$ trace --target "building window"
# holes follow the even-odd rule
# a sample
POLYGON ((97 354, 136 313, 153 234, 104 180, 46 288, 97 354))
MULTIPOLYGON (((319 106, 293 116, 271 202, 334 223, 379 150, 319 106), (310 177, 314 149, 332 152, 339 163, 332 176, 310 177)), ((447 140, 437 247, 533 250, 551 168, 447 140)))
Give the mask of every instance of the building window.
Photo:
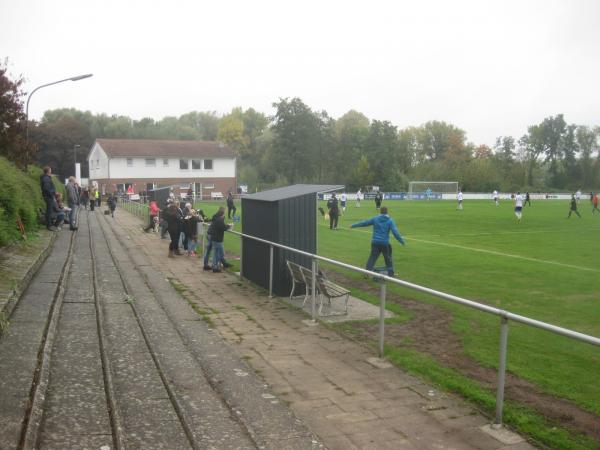
POLYGON ((97 159, 96 162, 96 167, 99 167, 99 159, 97 159))
POLYGON ((205 159, 204 162, 204 169, 207 170, 212 170, 213 168, 213 160, 211 159, 205 159))
POLYGON ((156 159, 154 158, 145 158, 145 166, 148 167, 155 167, 156 165, 156 159))
POLYGON ((133 158, 127 158, 127 166, 129 167, 133 167, 133 158))
POLYGON ((181 170, 187 170, 189 169, 189 165, 188 160, 184 159, 180 159, 179 161, 179 165, 181 170))
POLYGON ((215 187, 216 186, 212 183, 206 183, 208 184, 203 184, 203 188, 208 190, 209 189, 214 189, 215 187))
POLYGON ((169 159, 163 159, 163 166, 165 167, 169 166, 169 159))
POLYGON ((201 160, 197 159, 192 159, 192 170, 200 170, 201 168, 201 160))

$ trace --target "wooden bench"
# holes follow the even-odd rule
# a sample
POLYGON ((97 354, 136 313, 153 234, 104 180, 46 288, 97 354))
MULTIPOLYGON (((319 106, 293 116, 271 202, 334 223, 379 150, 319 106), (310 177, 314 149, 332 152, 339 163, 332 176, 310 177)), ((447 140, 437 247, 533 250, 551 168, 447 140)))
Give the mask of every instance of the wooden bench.
MULTIPOLYGON (((320 302, 319 311, 319 315, 323 316, 330 315, 343 315, 347 314, 348 308, 348 302, 350 291, 326 279, 325 275, 318 274, 316 278, 316 293, 318 293, 320 302), (325 298, 331 309, 331 300, 336 298, 344 298, 344 312, 324 314, 323 311, 325 298)), ((313 272, 309 269, 287 260, 287 264, 292 278, 293 285, 290 295, 290 300, 292 299, 296 284, 304 284, 305 288, 305 293, 302 305, 303 308, 311 293, 313 272)))
POLYGON ((302 284, 305 286, 305 290, 304 299, 302 305, 303 307, 309 297, 310 287, 306 280, 301 266, 291 261, 287 260, 286 262, 292 279, 292 288, 290 294, 290 300, 292 300, 295 289, 297 284, 302 284))
POLYGON ((348 312, 348 303, 350 291, 326 279, 322 276, 316 276, 317 289, 320 295, 320 302, 319 315, 346 315, 348 312), (327 298, 330 309, 331 307, 331 300, 335 298, 344 298, 344 312, 324 314, 322 313, 323 307, 323 298, 327 298))

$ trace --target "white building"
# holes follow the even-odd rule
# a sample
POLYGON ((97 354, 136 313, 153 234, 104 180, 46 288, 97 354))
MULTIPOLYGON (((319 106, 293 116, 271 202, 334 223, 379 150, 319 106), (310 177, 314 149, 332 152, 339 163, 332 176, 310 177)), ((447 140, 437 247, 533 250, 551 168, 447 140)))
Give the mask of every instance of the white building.
POLYGON ((234 150, 218 142, 198 141, 136 140, 110 139, 97 139, 88 154, 89 174, 90 184, 96 184, 103 194, 116 191, 126 192, 131 185, 134 192, 138 193, 160 187, 171 186, 183 193, 191 189, 197 195, 201 195, 205 198, 211 198, 211 192, 236 192, 236 160, 234 150))

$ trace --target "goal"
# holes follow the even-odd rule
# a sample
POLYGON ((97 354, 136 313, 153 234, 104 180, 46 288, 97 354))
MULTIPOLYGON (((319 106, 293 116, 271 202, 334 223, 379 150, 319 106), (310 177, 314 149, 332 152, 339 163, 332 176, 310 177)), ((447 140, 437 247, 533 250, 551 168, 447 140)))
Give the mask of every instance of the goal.
POLYGON ((430 181, 409 181, 408 199, 420 200, 425 199, 425 200, 434 199, 442 199, 443 194, 458 194, 458 182, 442 182, 438 181, 434 182, 430 181))

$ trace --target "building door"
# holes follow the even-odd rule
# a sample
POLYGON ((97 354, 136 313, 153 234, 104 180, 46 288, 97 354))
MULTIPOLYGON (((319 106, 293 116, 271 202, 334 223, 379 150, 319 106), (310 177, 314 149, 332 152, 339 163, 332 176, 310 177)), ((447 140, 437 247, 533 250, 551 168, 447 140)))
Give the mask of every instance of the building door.
POLYGON ((197 199, 198 197, 201 202, 202 198, 202 184, 198 182, 194 182, 196 183, 193 183, 194 194, 197 199))

